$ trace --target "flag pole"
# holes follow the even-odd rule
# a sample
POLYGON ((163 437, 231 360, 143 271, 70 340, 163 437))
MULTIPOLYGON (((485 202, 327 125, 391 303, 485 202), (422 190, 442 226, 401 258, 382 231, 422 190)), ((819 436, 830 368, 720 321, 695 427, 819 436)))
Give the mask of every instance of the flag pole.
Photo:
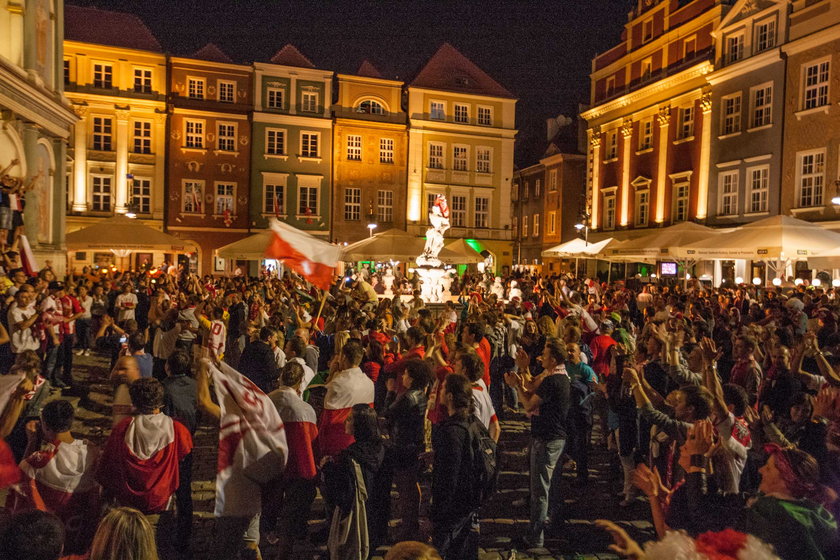
POLYGON ((328 290, 323 290, 323 295, 317 315, 313 322, 313 327, 319 330, 321 330, 317 325, 318 321, 322 314, 328 294, 328 290))

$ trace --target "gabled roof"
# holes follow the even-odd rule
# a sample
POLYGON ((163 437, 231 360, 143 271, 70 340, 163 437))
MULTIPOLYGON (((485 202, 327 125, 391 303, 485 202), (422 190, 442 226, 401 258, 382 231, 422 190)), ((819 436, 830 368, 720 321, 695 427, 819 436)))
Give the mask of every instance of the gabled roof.
POLYGON ((100 9, 92 7, 84 7, 67 4, 64 11, 64 38, 68 40, 157 52, 163 52, 161 45, 141 19, 133 14, 100 9))
POLYGON ((270 62, 280 65, 307 68, 315 68, 315 65, 292 44, 287 44, 270 59, 270 62))
POLYGON ((509 98, 516 98, 507 90, 451 45, 445 42, 430 59, 411 83, 410 86, 421 88, 434 89, 480 95, 509 98))
POLYGON ((191 58, 213 62, 232 64, 234 63, 232 59, 218 47, 212 43, 208 43, 189 57, 191 58))
POLYGON ((384 79, 384 77, 378 69, 368 60, 364 60, 355 74, 359 76, 381 79, 384 79))

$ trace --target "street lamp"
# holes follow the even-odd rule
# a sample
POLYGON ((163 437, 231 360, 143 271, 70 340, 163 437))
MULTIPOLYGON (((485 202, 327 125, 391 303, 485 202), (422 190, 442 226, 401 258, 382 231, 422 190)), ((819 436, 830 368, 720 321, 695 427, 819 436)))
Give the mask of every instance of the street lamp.
POLYGON ((375 223, 370 223, 366 226, 369 230, 369 237, 372 237, 373 235, 373 230, 377 228, 377 224, 375 223))
POLYGON ((836 180, 835 180, 834 184, 836 188, 835 192, 835 196, 831 199, 831 203, 834 205, 840 205, 840 179, 836 180))

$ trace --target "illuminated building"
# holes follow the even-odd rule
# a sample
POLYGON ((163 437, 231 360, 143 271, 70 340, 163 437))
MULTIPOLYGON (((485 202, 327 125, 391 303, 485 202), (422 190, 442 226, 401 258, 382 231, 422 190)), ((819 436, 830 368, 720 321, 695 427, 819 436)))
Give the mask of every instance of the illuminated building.
POLYGON ((236 64, 212 43, 188 57, 169 57, 169 105, 167 183, 169 188, 167 200, 167 231, 193 243, 198 249, 194 265, 199 273, 222 273, 233 267, 223 261, 215 262, 212 250, 248 236, 251 147, 251 130, 249 114, 252 109, 251 67, 236 64))
POLYGON ((333 196, 332 239, 339 242, 354 242, 370 235, 369 225, 375 225, 375 233, 393 228, 406 229, 406 190, 407 132, 406 115, 402 107, 402 81, 386 80, 370 62, 364 61, 355 75, 337 74, 338 99, 333 108, 334 121, 333 160, 333 196))
POLYGON ((443 44, 408 85, 409 151, 408 160, 407 215, 409 233, 423 235, 428 223, 427 215, 436 195, 445 194, 449 202, 451 229, 446 233, 447 238, 471 238, 477 240, 482 249, 493 255, 499 267, 512 264, 509 196, 513 172, 513 148, 515 133, 515 101, 514 96, 448 43, 443 44))
POLYGON ((543 164, 539 163, 514 171, 513 187, 511 192, 512 210, 511 226, 514 249, 513 263, 535 271, 540 271, 541 255, 545 226, 544 200, 545 196, 545 168, 543 164))

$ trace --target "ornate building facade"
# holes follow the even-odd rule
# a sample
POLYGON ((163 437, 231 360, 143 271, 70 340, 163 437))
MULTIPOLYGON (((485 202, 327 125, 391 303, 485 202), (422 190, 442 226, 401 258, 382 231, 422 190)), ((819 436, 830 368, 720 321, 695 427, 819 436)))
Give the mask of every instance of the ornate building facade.
POLYGON ((544 222, 545 178, 545 167, 541 162, 522 169, 515 170, 511 194, 512 208, 511 226, 514 249, 513 263, 532 270, 539 271, 541 262, 541 254, 545 232, 544 222))
POLYGON ((36 0, 28 1, 0 0, 0 169, 12 177, 22 180, 32 188, 26 195, 24 218, 25 232, 39 267, 49 260, 58 273, 65 271, 66 259, 63 250, 65 228, 66 172, 67 145, 76 117, 63 93, 62 54, 64 8, 62 0, 36 0))

